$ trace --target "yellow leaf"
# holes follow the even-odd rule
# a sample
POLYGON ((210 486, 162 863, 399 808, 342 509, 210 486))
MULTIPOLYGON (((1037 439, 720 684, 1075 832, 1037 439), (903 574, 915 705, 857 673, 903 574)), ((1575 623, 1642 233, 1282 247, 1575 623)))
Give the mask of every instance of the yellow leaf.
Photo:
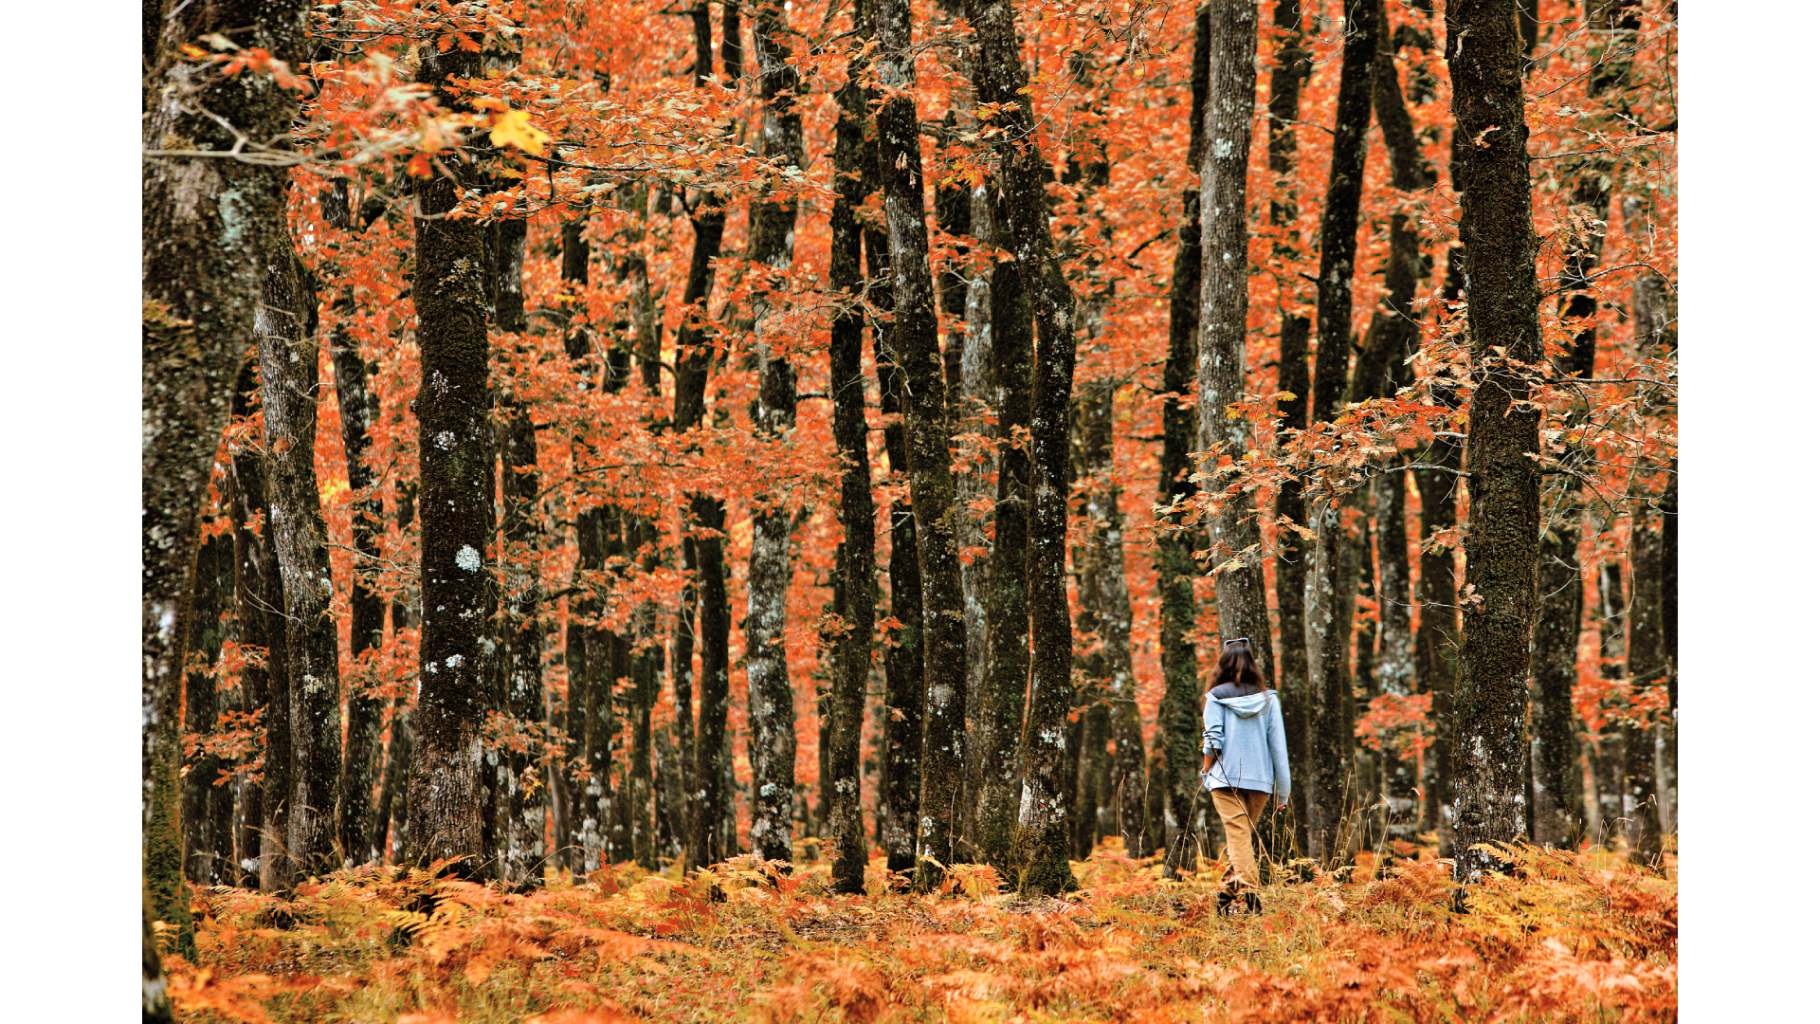
POLYGON ((530 116, 526 111, 508 110, 496 117, 489 136, 491 142, 496 146, 510 146, 535 155, 541 155, 550 136, 530 123, 530 116))

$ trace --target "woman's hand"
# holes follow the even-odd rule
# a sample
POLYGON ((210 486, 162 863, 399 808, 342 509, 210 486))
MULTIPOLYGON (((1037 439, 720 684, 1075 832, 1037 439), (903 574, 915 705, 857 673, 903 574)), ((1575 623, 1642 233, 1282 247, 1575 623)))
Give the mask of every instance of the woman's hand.
POLYGON ((1211 769, 1214 762, 1213 756, 1204 754, 1202 764, 1200 770, 1200 775, 1205 776, 1211 769))

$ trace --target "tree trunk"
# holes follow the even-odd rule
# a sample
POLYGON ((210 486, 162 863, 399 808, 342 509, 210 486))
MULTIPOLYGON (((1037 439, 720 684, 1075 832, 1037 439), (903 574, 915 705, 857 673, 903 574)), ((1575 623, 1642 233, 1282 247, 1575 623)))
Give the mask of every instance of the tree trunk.
MULTIPOLYGON (((1157 826, 1165 849, 1164 876, 1175 880, 1183 869, 1193 871, 1199 847, 1190 825, 1200 792, 1197 775, 1201 732, 1198 671, 1195 645, 1194 540, 1188 529, 1169 526, 1159 530, 1155 560, 1160 602, 1159 654, 1165 689, 1158 708, 1158 739, 1150 777, 1151 798, 1162 802, 1157 826)), ((1162 443, 1159 465, 1158 503, 1166 509, 1182 508, 1195 492, 1190 455, 1193 446, 1196 414, 1189 397, 1197 359, 1201 258, 1201 227, 1198 189, 1183 193, 1184 218, 1171 277, 1168 346, 1163 372, 1162 443)), ((1191 143, 1187 161, 1191 173, 1200 173, 1209 62, 1209 6, 1197 10, 1191 74, 1191 143)))
MULTIPOLYGON (((440 217, 457 207, 463 182, 438 174, 419 183, 417 201, 424 215, 414 220, 417 270, 413 294, 418 312, 422 378, 418 399, 422 542, 421 585, 423 616, 420 644, 422 691, 415 719, 415 748, 410 781, 407 860, 420 865, 446 858, 472 858, 464 870, 477 873, 483 855, 481 829, 482 721, 486 712, 493 643, 483 632, 494 618, 493 572, 486 551, 492 532, 493 451, 490 442, 484 226, 473 220, 440 217)), ((446 53, 425 52, 418 80, 434 85, 447 103, 446 79, 479 76, 479 56, 455 47, 446 53)))
MULTIPOLYGON (((337 790, 336 831, 346 866, 380 860, 382 850, 369 842, 374 831, 374 787, 379 766, 381 717, 385 706, 382 695, 373 691, 377 661, 384 644, 385 604, 373 588, 372 577, 378 570, 382 510, 372 469, 367 462, 372 430, 379 416, 378 400, 368 384, 373 370, 361 356, 344 323, 337 325, 331 336, 331 356, 340 411, 348 485, 356 499, 352 512, 354 570, 349 602, 351 621, 350 660, 355 670, 347 691, 347 734, 337 790)), ((346 184, 340 184, 325 200, 325 213, 336 227, 348 228, 346 184)), ((336 297, 337 313, 353 315, 352 289, 336 297)))
POLYGON ((331 588, 326 539, 314 466, 319 349, 314 334, 313 296, 308 293, 287 232, 274 237, 266 253, 267 282, 256 324, 261 372, 263 417, 271 473, 268 490, 273 536, 284 597, 292 761, 286 835, 288 869, 282 879, 287 883, 338 868, 335 825, 336 787, 341 765, 341 729, 338 648, 335 623, 330 614, 331 588))
MULTIPOLYGON (((1068 430, 1075 351, 1074 297, 1052 246, 1044 189, 1050 172, 1035 142, 1034 123, 1014 6, 1008 0, 972 0, 967 9, 975 32, 974 85, 978 103, 997 112, 990 120, 998 163, 995 177, 994 220, 1015 260, 1037 329, 1030 385, 1031 501, 1026 573, 1033 647, 1030 702, 1020 746, 1021 790, 1011 856, 1019 888, 1024 892, 1056 893, 1076 886, 1068 864, 1067 720, 1073 703, 1072 637, 1065 583, 1068 481, 1068 430)), ((1006 328, 995 315, 995 332, 1006 328)))
MULTIPOLYGON (((1279 634, 1275 671, 1282 696, 1292 778, 1301 782, 1291 788, 1297 841, 1306 849, 1307 803, 1312 773, 1309 758, 1309 730, 1318 699, 1310 692, 1304 602, 1310 551, 1298 527, 1308 527, 1301 482, 1291 477, 1279 487, 1274 510, 1278 518, 1275 591, 1277 599, 1279 634)), ((1271 225, 1281 228, 1295 221, 1298 199, 1294 177, 1297 157, 1294 124, 1299 116, 1301 87, 1313 68, 1303 37, 1303 18, 1300 0, 1277 0, 1273 20, 1279 41, 1270 79, 1268 165, 1277 184, 1270 203, 1271 225)), ((1283 442, 1308 426, 1309 394, 1308 345, 1310 321, 1292 308, 1281 312, 1277 381, 1279 434, 1283 442)), ((1278 246, 1278 257, 1287 265, 1299 257, 1298 247, 1287 241, 1278 246)), ((1278 286, 1289 289, 1286 298, 1299 304, 1303 287, 1293 276, 1278 286)))
POLYGON ((964 611, 956 536, 950 429, 933 300, 917 119, 912 97, 915 84, 908 0, 881 0, 876 11, 879 80, 886 98, 877 113, 879 167, 883 184, 894 290, 890 346, 908 394, 908 450, 924 613, 924 707, 917 845, 919 886, 931 886, 945 865, 955 863, 962 786, 966 666, 964 611))
MULTIPOLYGON (((262 253, 283 219, 284 169, 228 159, 152 156, 143 164, 142 185, 142 783, 143 871, 152 916, 176 928, 176 949, 193 954, 192 926, 183 879, 180 773, 182 724, 179 715, 201 509, 246 339, 251 335, 264 277, 262 253)), ((145 143, 156 150, 228 152, 240 134, 262 140, 284 135, 296 108, 296 95, 263 75, 222 76, 213 66, 178 58, 177 45, 216 32, 294 63, 302 57, 305 7, 295 0, 258 4, 243 2, 184 6, 163 15, 162 37, 146 32, 147 57, 145 143)))
POLYGON ((1013 257, 995 262, 990 285, 992 347, 997 401, 998 469, 994 510, 994 533, 987 574, 987 665, 972 746, 978 772, 972 787, 974 857, 999 869, 1002 878, 1011 878, 1010 861, 1018 795, 1018 750, 1030 673, 1030 623, 1027 584, 1031 466, 1027 436, 1030 426, 1032 335, 1030 306, 1021 270, 1013 257))
MULTIPOLYGON (((1220 488, 1253 444, 1250 419, 1228 414, 1245 397, 1248 284, 1246 181, 1255 93, 1256 12, 1252 4, 1214 4, 1210 21, 1209 92, 1201 170, 1202 266, 1199 321, 1198 398, 1199 447, 1212 455, 1220 488)), ((1247 637, 1267 673, 1274 664, 1260 555, 1260 539, 1252 491, 1240 490, 1222 500, 1213 518, 1211 534, 1220 628, 1225 637, 1247 637)))
MULTIPOLYGON (((791 515, 779 494, 762 494, 754 498, 753 536, 748 573, 748 613, 745 625, 751 732, 751 761, 756 794, 750 838, 756 854, 766 860, 790 861, 796 746, 794 705, 784 646, 786 596, 791 575, 789 558, 791 515)), ((800 85, 783 40, 786 29, 782 0, 761 0, 754 16, 753 35, 759 63, 763 110, 761 155, 792 169, 804 163, 801 119, 795 108, 800 85)), ((775 329, 766 327, 771 303, 760 299, 756 326, 759 390, 753 418, 759 443, 784 444, 794 431, 796 415, 796 373, 786 357, 770 348, 775 329)), ((797 201, 793 198, 754 203, 751 258, 786 277, 793 257, 797 201)))
POLYGON ((1468 463, 1469 507, 1464 670, 1456 700, 1458 762, 1455 766, 1456 879, 1473 882, 1502 862, 1475 844, 1513 841, 1524 835, 1527 777, 1525 770, 1527 675, 1535 602, 1539 523, 1538 411, 1527 405, 1531 389, 1524 366, 1542 359, 1522 88, 1523 62, 1511 0, 1464 0, 1447 8, 1448 49, 1457 137, 1472 142, 1460 148, 1462 208, 1461 231, 1476 390, 1470 409, 1468 463))
MULTIPOLYGON (((1331 862, 1341 856, 1349 804, 1352 741, 1348 709, 1351 686, 1346 658, 1350 645, 1358 550, 1344 523, 1345 496, 1331 490, 1319 496, 1309 516, 1318 536, 1305 598, 1311 691, 1315 704, 1310 731, 1309 852, 1316 859, 1331 862)), ((1317 343, 1312 391, 1312 420, 1331 421, 1340 414, 1347 390, 1351 345, 1352 289, 1359 209, 1372 100, 1380 8, 1378 0, 1347 0, 1341 75, 1337 99, 1333 152, 1321 229, 1321 248, 1317 292, 1317 343)))
MULTIPOLYGON (((185 732, 205 737, 213 732, 220 710, 216 671, 225 635, 224 619, 233 584, 234 544, 232 535, 222 532, 203 541, 198 557, 188 663, 192 668, 185 678, 185 732)), ((185 824, 185 875, 198 885, 231 884, 231 836, 232 790, 215 783, 224 765, 220 758, 200 753, 191 761, 184 781, 182 819, 185 824)))
MULTIPOLYGON (((513 720, 514 740, 504 753, 506 773, 510 781, 503 868, 505 881, 515 883, 540 880, 543 865, 548 788, 539 781, 544 762, 528 739, 546 718, 543 667, 546 632, 539 567, 543 540, 537 439, 529 404, 514 395, 501 396, 507 417, 501 433, 503 556, 503 628, 507 674, 505 710, 513 720)), ((527 330, 522 287, 525 235, 525 222, 513 218, 493 224, 494 323, 503 335, 519 335, 527 330)))
POLYGON ((827 779, 824 818, 834 844, 833 886, 838 893, 864 893, 867 847, 860 798, 861 757, 865 694, 870 671, 876 608, 875 515, 865 413, 866 389, 862 366, 864 279, 862 269, 862 235, 856 214, 865 200, 864 159, 865 98, 860 83, 868 60, 857 54, 849 62, 848 79, 837 95, 840 111, 835 130, 836 199, 830 215, 830 287, 840 302, 830 328, 829 387, 834 399, 833 434, 842 461, 839 514, 842 535, 836 569, 840 583, 836 612, 842 623, 835 642, 823 766, 827 779))
MULTIPOLYGON (((1111 826, 1110 832, 1124 838, 1128 856, 1141 857, 1144 813, 1144 749, 1130 652, 1131 604, 1124 570, 1123 517, 1119 507, 1121 492, 1114 465, 1114 381, 1102 380, 1087 388, 1081 404, 1083 482, 1086 490, 1085 514, 1090 524, 1084 559, 1077 559, 1082 610, 1092 609, 1090 625, 1098 640, 1094 678, 1102 680, 1101 695, 1113 748, 1110 764, 1102 767, 1108 804, 1101 812, 1111 826)), ((1104 742, 1090 752, 1103 761, 1104 742)))

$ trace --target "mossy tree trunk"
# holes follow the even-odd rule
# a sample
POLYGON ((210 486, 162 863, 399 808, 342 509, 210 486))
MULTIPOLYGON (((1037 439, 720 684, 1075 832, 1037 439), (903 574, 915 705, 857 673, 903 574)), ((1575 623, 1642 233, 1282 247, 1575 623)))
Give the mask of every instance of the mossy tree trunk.
MULTIPOLYGON (((206 156, 148 155, 142 173, 142 789, 143 864, 151 916, 176 928, 178 950, 193 953, 192 927, 183 875, 180 773, 182 724, 179 715, 202 501, 207 493, 211 461, 227 419, 235 376, 253 326, 264 278, 262 255, 272 233, 282 225, 284 168, 206 156)), ((184 6, 145 21, 145 146, 156 153, 228 153, 242 135, 260 140, 283 136, 296 108, 296 96, 263 75, 221 76, 213 66, 178 58, 177 46, 214 33, 296 64, 303 55, 305 5, 295 0, 242 0, 184 6)))
MULTIPOLYGON (((491 444, 485 227, 471 218, 442 217, 457 206, 468 183, 465 168, 454 177, 436 174, 417 186, 417 201, 423 215, 415 218, 416 272, 413 294, 417 309, 422 378, 418 397, 420 486, 422 626, 420 639, 421 693, 417 710, 409 792, 407 861, 422 864, 446 858, 468 858, 464 871, 479 872, 482 850, 482 721, 487 711, 495 641, 486 633, 494 618, 496 596, 488 547, 494 531, 492 504, 494 452, 491 444)), ((456 46, 443 54, 426 48, 418 77, 448 101, 447 79, 479 76, 481 58, 456 46)))
POLYGON ((862 268, 862 235, 857 216, 865 197, 864 94, 859 82, 866 60, 856 55, 849 63, 849 78, 837 95, 840 111, 835 131, 836 200, 830 215, 831 244, 829 282, 840 303, 830 327, 829 386, 834 399, 833 434, 841 459, 839 514, 842 536, 838 552, 838 603, 834 611, 841 621, 833 658, 823 770, 827 775, 824 818, 834 845, 834 888, 838 893, 864 893, 868 849, 860 800, 861 744, 876 612, 875 517, 865 415, 866 384, 862 368, 864 278, 862 268))
POLYGON ((1538 410, 1527 404, 1532 389, 1524 366, 1542 359, 1523 96, 1523 59, 1512 0, 1462 0, 1447 7, 1448 63, 1452 75, 1456 137, 1473 141, 1459 150, 1464 262, 1475 387, 1468 432, 1469 509, 1463 670, 1455 703, 1457 727, 1455 785, 1456 879, 1473 882, 1501 865, 1499 859, 1476 844, 1518 840, 1525 832, 1528 669, 1536 595, 1539 524, 1538 410))

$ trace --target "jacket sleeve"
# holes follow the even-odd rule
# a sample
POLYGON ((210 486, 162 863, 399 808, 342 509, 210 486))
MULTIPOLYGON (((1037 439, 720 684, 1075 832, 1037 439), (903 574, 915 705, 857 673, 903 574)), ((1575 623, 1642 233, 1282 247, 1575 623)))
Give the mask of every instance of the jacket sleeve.
POLYGON ((1270 735, 1269 739, 1273 768, 1273 793, 1278 802, 1286 802, 1291 792, 1291 778, 1280 699, 1273 690, 1270 705, 1270 735))
POLYGON ((1223 749, 1223 716, 1219 702, 1204 696, 1203 705, 1203 732, 1201 749, 1202 755, 1211 755, 1223 749))

